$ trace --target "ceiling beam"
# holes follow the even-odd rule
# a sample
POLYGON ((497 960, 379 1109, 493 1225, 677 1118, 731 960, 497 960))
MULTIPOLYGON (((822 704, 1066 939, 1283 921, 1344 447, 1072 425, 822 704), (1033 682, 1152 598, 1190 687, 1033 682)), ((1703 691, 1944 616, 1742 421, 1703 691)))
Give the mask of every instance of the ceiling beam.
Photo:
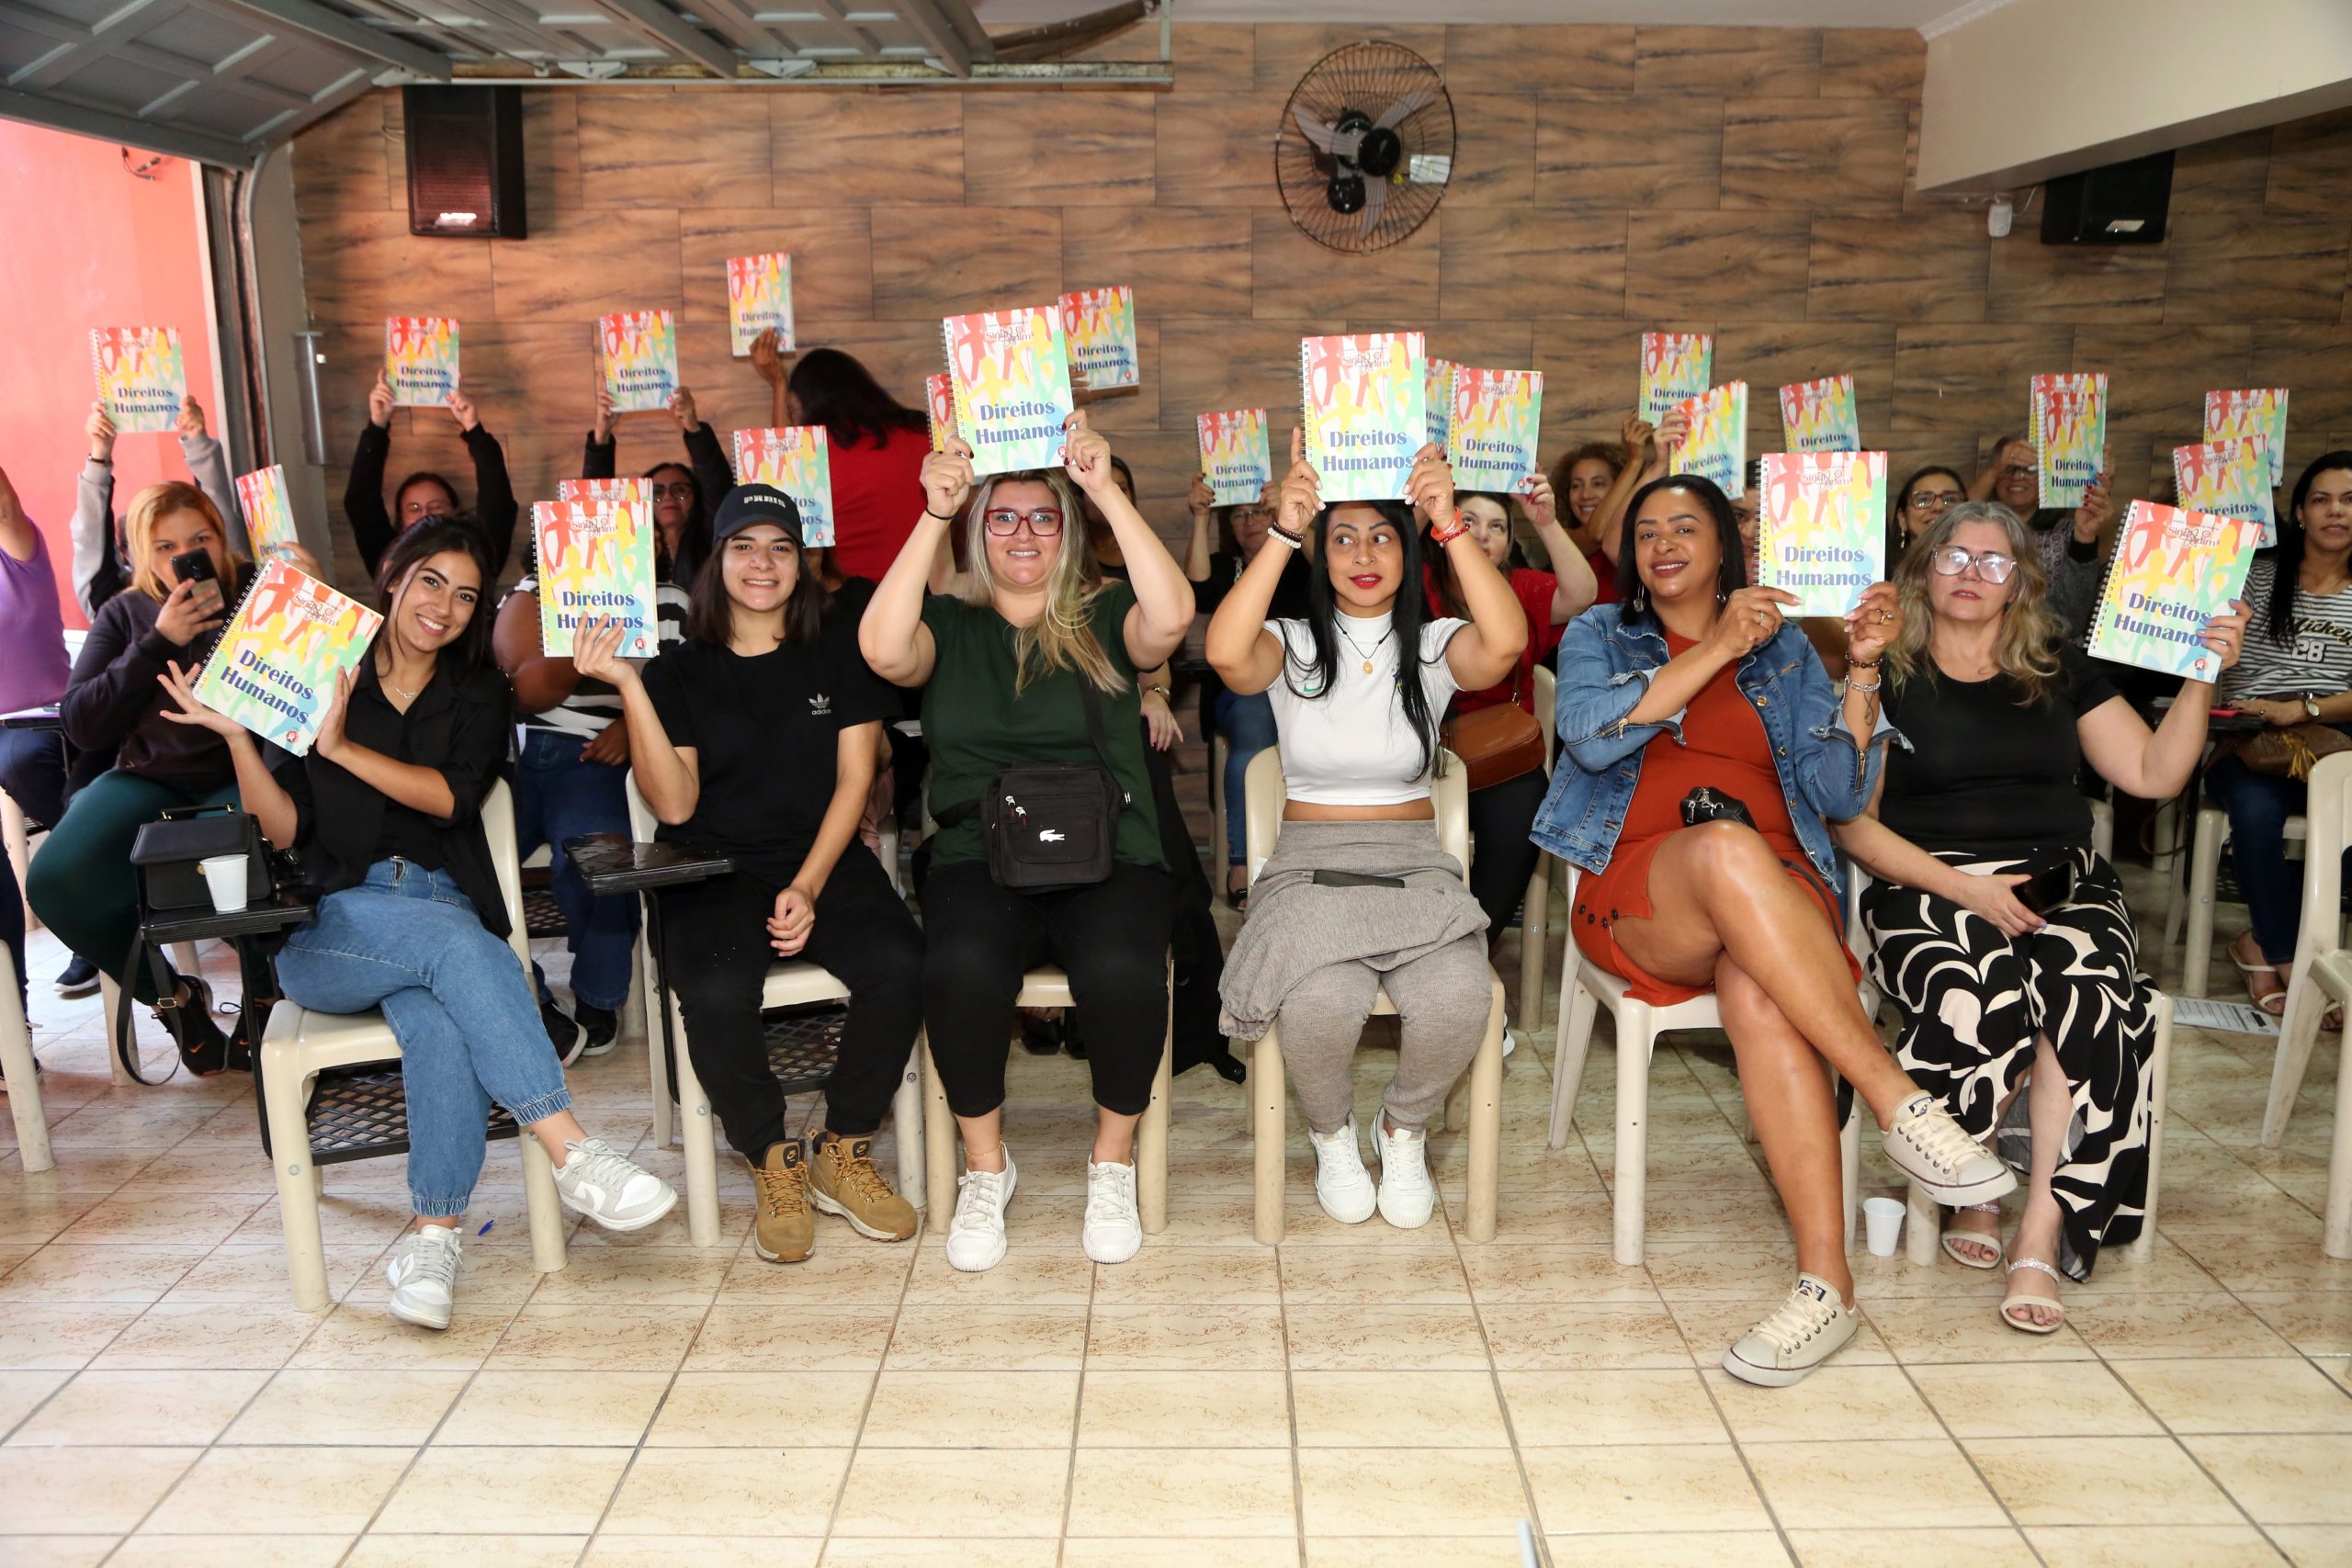
POLYGON ((953 13, 961 9, 968 18, 964 0, 890 0, 896 12, 950 73, 959 77, 970 77, 975 62, 993 59, 983 33, 977 48, 956 20, 953 13))
POLYGON ((453 75, 448 57, 374 28, 313 0, 225 0, 233 6, 260 15, 313 37, 340 45, 355 52, 430 80, 447 82, 453 75))
POLYGON ((227 138, 148 123, 130 117, 88 107, 52 97, 35 96, 0 87, 0 118, 58 129, 231 169, 250 168, 263 150, 227 138))
POLYGON ((600 5, 637 33, 700 63, 721 77, 735 78, 741 61, 734 51, 684 18, 660 0, 599 0, 600 5))

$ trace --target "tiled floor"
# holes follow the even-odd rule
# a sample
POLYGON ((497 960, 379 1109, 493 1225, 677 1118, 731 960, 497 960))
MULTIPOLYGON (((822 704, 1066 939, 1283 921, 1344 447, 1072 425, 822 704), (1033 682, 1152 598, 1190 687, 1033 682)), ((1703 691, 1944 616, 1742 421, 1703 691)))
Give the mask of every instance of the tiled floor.
MULTIPOLYGON (((314 1318, 288 1303, 270 1179, 243 1080, 110 1090, 91 1003, 50 997, 56 951, 36 938, 36 1019, 59 1168, 29 1178, 8 1151, 0 1168, 0 1562, 53 1564, 669 1564, 683 1561, 992 1565, 1514 1564, 1519 1520, 1532 1520, 1556 1564, 2352 1563, 2352 1269, 2318 1250, 2335 1055, 2324 1043, 2282 1150, 2257 1146, 2270 1043, 2180 1031, 2175 1048, 2161 1241, 2143 1266, 2107 1259, 2056 1336, 2029 1339, 1995 1321, 1993 1275, 1858 1258, 1868 1328, 1830 1367, 1792 1391, 1749 1389, 1714 1370, 1726 1340, 1781 1298, 1792 1263, 1771 1190, 1741 1137, 1726 1049, 1694 1038, 1653 1067, 1648 1266, 1623 1270, 1608 1256, 1612 1051, 1596 1045, 1577 1135, 1558 1154, 1544 1149, 1552 1035, 1539 1032, 1508 1065, 1500 1236, 1474 1246, 1442 1219, 1415 1235, 1323 1220, 1295 1146, 1287 1244, 1251 1245, 1242 1091, 1200 1071, 1177 1081, 1170 1227, 1127 1267, 1095 1269, 1076 1249, 1087 1116, 1078 1069, 1016 1055, 1010 1134, 1023 1171, 1006 1263, 979 1277, 948 1270, 935 1238, 885 1247, 825 1220, 812 1261, 778 1269, 748 1251, 748 1179, 727 1166, 722 1247, 689 1247, 682 1213, 636 1237, 578 1233, 565 1271, 532 1271, 512 1144, 493 1147, 453 1328, 437 1337, 389 1320, 378 1259, 405 1222, 400 1162, 331 1168, 325 1190, 333 1312, 314 1318)), ((626 1145, 649 1129, 642 1052, 628 1049, 574 1073, 584 1121, 626 1145)), ((1464 1150, 1451 1134, 1434 1140, 1451 1212, 1458 1216, 1464 1150)), ((1369 1049, 1359 1079, 1368 1107, 1390 1058, 1369 1049)), ((1894 1189, 1874 1152, 1866 1191, 1894 1189)))

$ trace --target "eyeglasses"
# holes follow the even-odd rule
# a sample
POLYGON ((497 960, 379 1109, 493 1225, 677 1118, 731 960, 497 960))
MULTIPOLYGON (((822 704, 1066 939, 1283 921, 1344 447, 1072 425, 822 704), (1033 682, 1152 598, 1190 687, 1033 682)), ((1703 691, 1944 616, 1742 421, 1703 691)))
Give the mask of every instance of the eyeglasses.
POLYGON ((1984 581, 1997 585, 2007 581, 2017 566, 2016 558, 1996 551, 1975 552, 1962 547, 1951 546, 1937 550, 1931 557, 1931 564, 1939 575, 1956 578, 1973 565, 1984 581))
POLYGON ((1964 501, 1964 493, 1957 490, 1931 491, 1920 490, 1912 491, 1906 499, 1906 504, 1913 511, 1935 510, 1939 512, 1964 501))
POLYGON ((1040 509, 1026 513, 1012 509, 991 509, 984 513, 984 523, 988 533, 993 536, 1007 537, 1016 535, 1024 522, 1033 535, 1040 538, 1057 536, 1064 525, 1064 513, 1057 509, 1040 509))
POLYGON ((1278 515, 1274 509, 1261 506, 1244 505, 1236 507, 1231 514, 1232 521, 1238 524, 1245 522, 1271 522, 1278 515))
POLYGON ((695 487, 692 481, 680 481, 670 483, 654 483, 651 487, 651 495, 656 502, 669 501, 690 502, 695 496, 695 487))

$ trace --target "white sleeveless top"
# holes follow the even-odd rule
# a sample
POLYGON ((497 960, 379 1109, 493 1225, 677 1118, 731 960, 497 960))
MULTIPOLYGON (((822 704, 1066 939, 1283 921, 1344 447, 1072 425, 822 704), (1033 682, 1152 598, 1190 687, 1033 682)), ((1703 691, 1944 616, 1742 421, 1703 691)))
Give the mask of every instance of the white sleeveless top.
MULTIPOLYGON (((1421 764, 1419 743, 1405 716, 1396 685, 1398 648, 1390 615, 1363 619, 1340 615, 1330 691, 1301 695, 1312 679, 1313 637, 1304 619, 1270 620, 1263 625, 1285 648, 1284 668, 1269 690, 1289 799, 1305 803, 1339 806, 1389 806, 1428 797, 1430 771, 1421 764)), ((1468 623, 1456 617, 1425 622, 1420 634, 1420 680, 1433 726, 1442 721, 1457 684, 1444 653, 1453 637, 1468 623)))

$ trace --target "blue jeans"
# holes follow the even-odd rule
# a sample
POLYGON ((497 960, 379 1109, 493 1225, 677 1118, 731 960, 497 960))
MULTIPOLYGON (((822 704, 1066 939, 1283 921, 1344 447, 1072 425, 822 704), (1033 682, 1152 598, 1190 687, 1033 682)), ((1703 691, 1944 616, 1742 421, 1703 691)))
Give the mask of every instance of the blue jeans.
POLYGON ((1277 742, 1277 730, 1271 701, 1264 692, 1245 695, 1220 689, 1213 703, 1213 720, 1217 731, 1227 738, 1228 751, 1223 784, 1226 810, 1228 865, 1240 865, 1246 862, 1246 772, 1252 758, 1277 742))
POLYGON ((2253 935, 2267 962, 2291 963, 2299 938, 2302 877, 2284 853, 2284 826, 2288 817, 2306 810, 2308 785, 2290 778, 2255 773, 2233 755, 2214 763, 2205 774, 2204 790, 2228 815, 2231 829, 2230 854, 2240 892, 2248 908, 2253 935))
POLYGON ((312 922, 296 929, 276 963, 285 996, 306 1009, 341 1015, 379 1007, 401 1047, 410 1141, 408 1173, 413 1208, 420 1216, 462 1215, 483 1164, 488 1117, 494 1100, 526 1126, 569 1109, 572 1100, 514 950, 482 926, 473 906, 449 876, 396 858, 373 864, 364 884, 323 897, 312 922))
POLYGON ((568 946, 573 959, 570 986, 578 1003, 609 1011, 617 1011, 628 994, 639 903, 634 896, 598 897, 591 894, 562 848, 568 839, 594 832, 628 832, 625 768, 582 760, 580 739, 546 730, 526 729, 516 774, 515 805, 519 855, 527 857, 543 843, 550 849, 552 892, 568 925, 568 946))

